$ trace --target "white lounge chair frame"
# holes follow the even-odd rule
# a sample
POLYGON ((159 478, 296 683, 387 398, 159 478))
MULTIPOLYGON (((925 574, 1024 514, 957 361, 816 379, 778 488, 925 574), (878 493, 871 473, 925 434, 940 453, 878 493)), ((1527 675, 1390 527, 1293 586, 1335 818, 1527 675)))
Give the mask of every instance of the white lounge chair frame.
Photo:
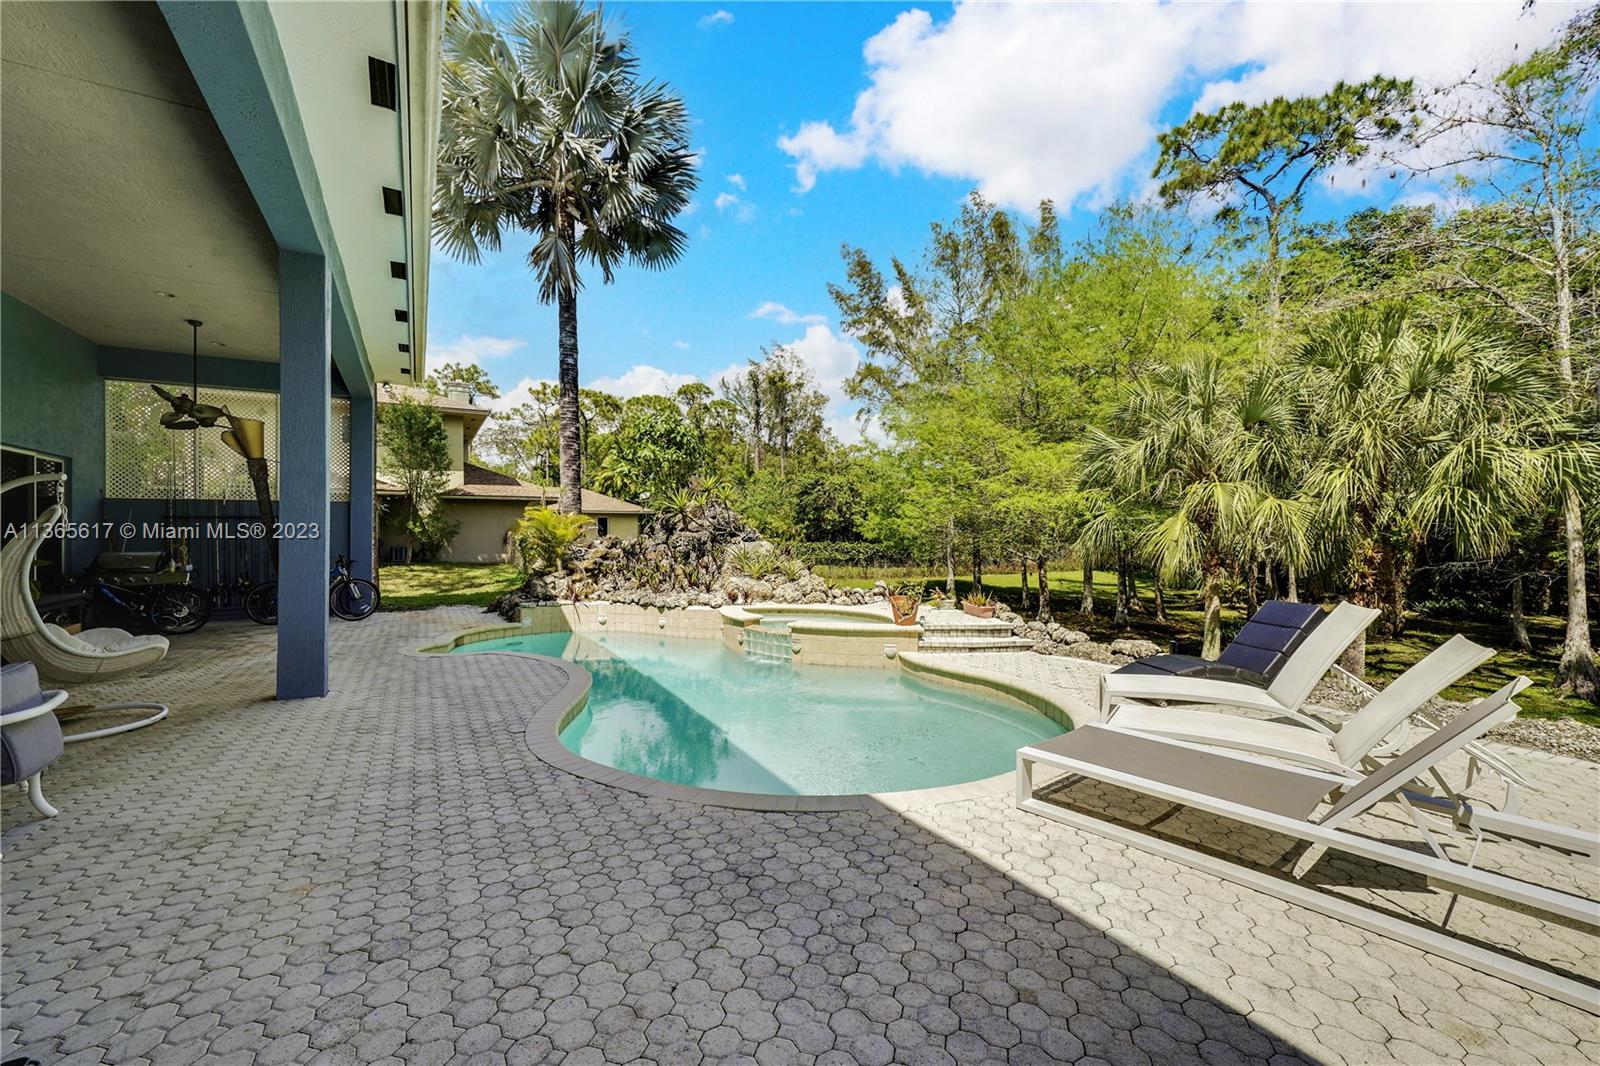
POLYGON ((1051 742, 1018 750, 1015 800, 1020 808, 1075 828, 1126 844, 1358 926, 1600 1015, 1600 988, 1369 906, 1306 886, 1297 879, 1325 849, 1354 855, 1425 876, 1431 885, 1498 905, 1536 911, 1566 925, 1600 933, 1600 902, 1473 867, 1478 848, 1466 864, 1449 859, 1423 819, 1422 811, 1448 814, 1454 827, 1478 838, 1484 830, 1558 846, 1592 859, 1600 852, 1600 836, 1562 826, 1482 812, 1457 797, 1448 801, 1408 789, 1407 785, 1490 727, 1499 708, 1492 705, 1467 711, 1370 774, 1330 774, 1091 724, 1051 742), (1247 866, 1147 832, 1034 797, 1034 774, 1037 765, 1113 785, 1274 832, 1313 845, 1289 878, 1247 866), (1374 840, 1340 827, 1384 799, 1397 799, 1409 812, 1434 852, 1430 855, 1374 840), (1312 807, 1301 816, 1229 798, 1215 792, 1238 795, 1252 777, 1312 807), (1118 760, 1145 768, 1140 773, 1049 748, 1085 732, 1094 739, 1064 746, 1088 749, 1098 745, 1134 753, 1118 760), (1207 791, 1150 776, 1147 767, 1162 762, 1186 767, 1185 783, 1208 782, 1207 791), (1343 794, 1329 811, 1314 819, 1311 814, 1321 799, 1338 790, 1343 794))
POLYGON ((1380 692, 1367 686, 1368 703, 1335 731, 1307 729, 1298 725, 1188 707, 1173 708, 1126 704, 1115 706, 1107 723, 1114 728, 1153 734, 1181 741, 1247 751, 1292 761, 1334 773, 1359 770, 1367 757, 1395 732, 1430 699, 1493 656, 1493 651, 1457 634, 1414 665, 1380 692))
MULTIPOLYGON (((43 690, 41 703, 0 716, 0 729, 52 712, 66 700, 68 693, 63 690, 43 690)), ((27 791, 30 802, 41 815, 54 818, 60 811, 45 799, 42 789, 42 769, 27 777, 23 783, 27 791)))
MULTIPOLYGON (((49 630, 29 592, 28 573, 48 532, 66 519, 66 474, 54 473, 19 478, 0 485, 0 493, 29 484, 59 482, 62 499, 0 549, 0 643, 8 660, 33 662, 42 676, 68 683, 86 683, 134 670, 161 660, 169 648, 163 637, 139 642, 137 647, 122 651, 97 649, 90 651, 64 643, 49 630)), ((109 727, 66 735, 63 741, 71 743, 140 729, 166 718, 170 710, 165 704, 141 702, 124 702, 98 705, 78 713, 99 714, 108 712, 151 711, 155 713, 109 727)), ((134 638, 123 630, 108 628, 88 631, 78 639, 90 644, 134 638)))
POLYGON ((1117 705, 1168 701, 1189 704, 1213 704, 1243 707, 1285 715, 1325 733, 1332 733, 1325 725, 1299 712, 1302 703, 1344 650, 1377 618, 1381 612, 1342 600, 1291 655, 1273 681, 1265 688, 1241 682, 1176 675, 1125 674, 1114 672, 1103 674, 1100 687, 1100 720, 1108 721, 1117 705))

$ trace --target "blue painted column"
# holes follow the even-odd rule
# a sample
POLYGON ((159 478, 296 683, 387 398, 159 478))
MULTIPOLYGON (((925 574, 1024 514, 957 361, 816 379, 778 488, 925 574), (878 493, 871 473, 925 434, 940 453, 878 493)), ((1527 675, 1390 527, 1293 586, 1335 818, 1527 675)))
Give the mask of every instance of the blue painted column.
POLYGON ((325 696, 329 688, 328 643, 328 596, 330 497, 328 478, 332 376, 331 343, 331 283, 326 261, 323 256, 279 249, 280 355, 279 520, 289 533, 279 544, 277 698, 288 699, 325 696))
POLYGON ((350 500, 349 541, 353 575, 373 580, 377 567, 374 551, 376 434, 374 398, 352 395, 350 406, 350 500))

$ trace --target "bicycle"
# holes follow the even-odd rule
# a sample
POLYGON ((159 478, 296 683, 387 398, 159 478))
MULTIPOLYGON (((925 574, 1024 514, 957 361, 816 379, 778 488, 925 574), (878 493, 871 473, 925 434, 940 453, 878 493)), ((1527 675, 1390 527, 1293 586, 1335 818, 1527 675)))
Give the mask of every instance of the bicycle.
MULTIPOLYGON (((361 621, 378 610, 380 595, 377 586, 369 580, 351 576, 347 559, 339 554, 330 572, 329 607, 334 615, 344 620, 361 621)), ((269 581, 252 588, 245 597, 245 609, 252 621, 262 625, 277 625, 277 581, 269 581)))
MULTIPOLYGON (((212 608, 209 598, 188 585, 187 568, 162 568, 162 561, 146 561, 136 569, 98 569, 104 557, 77 578, 78 587, 90 597, 90 602, 105 601, 121 611, 142 619, 158 632, 165 635, 182 635, 198 631, 209 619, 212 608)), ((116 559, 133 558, 129 555, 110 557, 116 559)))

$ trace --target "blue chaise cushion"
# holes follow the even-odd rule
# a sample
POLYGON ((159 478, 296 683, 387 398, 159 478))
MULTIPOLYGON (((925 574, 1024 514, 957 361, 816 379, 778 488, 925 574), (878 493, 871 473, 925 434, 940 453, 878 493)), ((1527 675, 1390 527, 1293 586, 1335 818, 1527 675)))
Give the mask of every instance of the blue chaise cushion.
POLYGON ((1253 615, 1215 661, 1184 655, 1164 654, 1145 658, 1120 668, 1116 673, 1176 675, 1239 682, 1264 688, 1270 685, 1295 651, 1322 620, 1324 613, 1317 605, 1270 600, 1253 615))

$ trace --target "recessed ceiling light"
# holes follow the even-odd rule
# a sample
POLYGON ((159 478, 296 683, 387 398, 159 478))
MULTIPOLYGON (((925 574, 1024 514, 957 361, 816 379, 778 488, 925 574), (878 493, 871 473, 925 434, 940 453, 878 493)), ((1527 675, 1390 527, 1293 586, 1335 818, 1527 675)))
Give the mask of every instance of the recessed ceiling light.
POLYGON ((161 290, 155 290, 154 295, 165 298, 176 298, 176 294, 172 292, 161 290))

